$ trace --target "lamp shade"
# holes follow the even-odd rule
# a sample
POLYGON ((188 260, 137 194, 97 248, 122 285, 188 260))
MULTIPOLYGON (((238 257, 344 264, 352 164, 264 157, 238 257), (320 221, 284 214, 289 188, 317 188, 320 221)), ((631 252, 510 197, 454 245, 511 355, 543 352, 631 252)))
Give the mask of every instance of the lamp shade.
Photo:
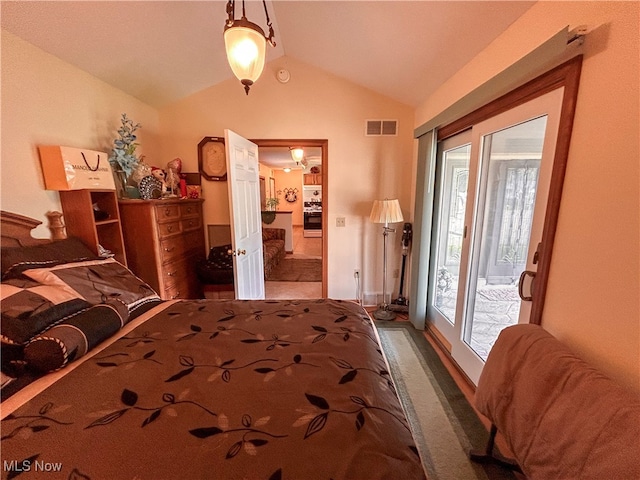
POLYGON ((299 147, 291 147, 290 150, 291 155, 293 160, 298 164, 302 162, 304 156, 304 152, 303 148, 299 147))
POLYGON ((243 18, 242 20, 236 20, 233 26, 225 29, 224 33, 225 47, 229 64, 234 74, 244 85, 249 86, 253 84, 260 76, 264 67, 266 52, 266 39, 262 30, 259 26, 250 22, 243 18))
POLYGON ((383 200, 375 200, 373 206, 370 216, 370 220, 374 223, 381 223, 385 224, 402 222, 403 218, 399 202, 397 199, 387 199, 383 200))

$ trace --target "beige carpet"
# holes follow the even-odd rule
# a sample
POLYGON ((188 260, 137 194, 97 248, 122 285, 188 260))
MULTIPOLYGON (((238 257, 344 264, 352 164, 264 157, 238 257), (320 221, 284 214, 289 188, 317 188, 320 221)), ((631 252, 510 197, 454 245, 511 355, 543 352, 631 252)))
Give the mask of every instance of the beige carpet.
POLYGON ((322 260, 317 258, 289 258, 285 257, 271 272, 267 280, 272 281, 299 282, 318 282, 322 281, 322 260))

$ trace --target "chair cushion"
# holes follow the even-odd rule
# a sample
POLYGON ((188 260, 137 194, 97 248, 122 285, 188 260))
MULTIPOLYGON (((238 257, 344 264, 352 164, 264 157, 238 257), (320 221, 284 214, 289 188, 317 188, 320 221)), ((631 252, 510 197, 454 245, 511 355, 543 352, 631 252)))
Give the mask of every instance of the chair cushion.
POLYGON ((200 262, 196 265, 196 272, 201 282, 205 284, 234 284, 233 265, 233 258, 228 252, 232 248, 231 244, 211 247, 208 257, 206 261, 200 262))

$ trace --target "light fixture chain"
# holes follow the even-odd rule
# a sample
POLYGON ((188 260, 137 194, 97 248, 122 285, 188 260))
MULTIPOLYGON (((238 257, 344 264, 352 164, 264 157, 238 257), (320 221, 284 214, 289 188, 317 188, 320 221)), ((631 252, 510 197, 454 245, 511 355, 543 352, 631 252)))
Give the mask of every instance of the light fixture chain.
POLYGON ((226 7, 226 11, 228 16, 228 18, 226 22, 227 27, 231 27, 233 25, 235 17, 235 0, 229 0, 227 3, 226 7))
POLYGON ((276 45, 276 43, 273 37, 274 37, 274 31, 271 23, 266 4, 266 0, 263 0, 263 5, 264 7, 267 24, 269 28, 269 37, 268 35, 267 40, 274 48, 276 45))

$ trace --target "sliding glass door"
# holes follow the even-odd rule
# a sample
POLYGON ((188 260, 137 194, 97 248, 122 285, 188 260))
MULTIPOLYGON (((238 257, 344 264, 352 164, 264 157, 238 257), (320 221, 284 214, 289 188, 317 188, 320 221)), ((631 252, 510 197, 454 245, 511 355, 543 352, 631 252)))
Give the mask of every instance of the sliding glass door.
MULTIPOLYGON (((471 148, 471 129, 441 142, 438 146, 436 173, 435 209, 437 213, 435 217, 432 244, 433 248, 432 263, 430 270, 431 300, 428 304, 428 315, 438 331, 448 339, 455 335, 457 301, 460 284, 460 270, 462 249, 465 232, 465 220, 471 148)), ((464 280, 461 285, 464 289, 464 280)))
POLYGON ((453 357, 472 381, 476 383, 490 349, 501 330, 507 326, 529 321, 531 280, 535 277, 536 249, 541 240, 549 192, 562 98, 562 89, 557 89, 499 115, 478 123, 464 132, 439 143, 436 171, 436 192, 428 299, 428 318, 450 346, 453 357))

